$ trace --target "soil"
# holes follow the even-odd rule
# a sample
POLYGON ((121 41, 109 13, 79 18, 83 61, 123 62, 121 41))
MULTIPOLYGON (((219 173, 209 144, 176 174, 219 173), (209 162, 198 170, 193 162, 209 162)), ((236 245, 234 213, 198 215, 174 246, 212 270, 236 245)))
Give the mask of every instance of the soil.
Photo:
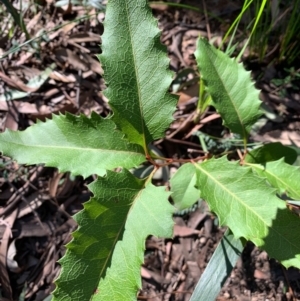
MULTIPOLYGON (((52 113, 70 112, 74 114, 84 113, 89 116, 93 110, 102 116, 107 116, 111 110, 102 92, 105 87, 102 77, 103 71, 95 55, 99 53, 99 45, 103 28, 104 13, 72 5, 56 8, 53 1, 40 1, 41 11, 27 10, 24 19, 28 31, 35 43, 25 44, 17 51, 13 50, 15 45, 25 43, 25 35, 17 28, 13 28, 13 38, 9 39, 5 22, 1 23, 3 33, 0 37, 0 50, 1 60, 0 83, 0 101, 0 129, 23 130, 38 120, 50 118, 52 113), (35 82, 29 87, 29 82, 52 65, 55 64, 46 82, 35 82), (80 20, 75 23, 69 22, 75 18, 80 20)), ((65 253, 65 244, 71 240, 71 233, 78 227, 71 216, 82 209, 82 204, 92 196, 86 186, 96 178, 71 177, 68 173, 58 173, 56 169, 42 166, 30 166, 20 165, 6 157, 1 157, 0 186, 0 300, 21 300, 32 301, 47 300, 54 287, 53 282, 60 272, 60 266, 57 262, 65 253)), ((187 86, 176 93, 180 96, 177 110, 174 115, 175 120, 166 133, 166 138, 153 144, 167 158, 194 158, 204 153, 198 139, 193 133, 199 131, 222 138, 230 137, 214 109, 210 107, 200 122, 194 124, 193 119, 199 89, 195 67, 194 51, 196 39, 200 35, 212 40, 218 47, 227 29, 241 9, 241 3, 227 0, 207 1, 186 0, 181 3, 192 5, 203 12, 164 5, 152 4, 153 13, 157 17, 162 34, 161 40, 167 46, 171 69, 176 75, 176 79, 187 86), (207 11, 222 19, 221 23, 206 13, 207 11)), ((137 300, 159 301, 164 300, 188 301, 200 277, 226 229, 219 227, 217 218, 211 213, 204 202, 198 202, 199 206, 194 206, 190 212, 179 212, 174 216, 175 230, 173 239, 160 239, 150 236, 146 242, 145 261, 142 267, 142 287, 137 300)), ((288 65, 274 61, 277 53, 273 52, 262 61, 246 53, 242 59, 256 81, 267 112, 260 121, 260 129, 252 132, 251 140, 255 142, 277 141, 287 145, 300 146, 300 106, 299 79, 295 76, 284 82, 291 72, 287 71, 288 65)), ((247 243, 242 255, 223 287, 217 300, 253 300, 300 300, 300 270, 292 268, 287 270, 251 243, 247 243)), ((168 186, 167 181, 161 173, 155 180, 155 184, 168 186)), ((171 174, 179 168, 178 163, 168 167, 171 174)), ((9 25, 10 19, 5 14, 0 16, 9 25)), ((244 43, 242 32, 238 32, 240 43, 244 43)), ((174 83, 170 89, 174 92, 176 88, 174 83)), ((216 145, 219 152, 222 145, 216 145)))

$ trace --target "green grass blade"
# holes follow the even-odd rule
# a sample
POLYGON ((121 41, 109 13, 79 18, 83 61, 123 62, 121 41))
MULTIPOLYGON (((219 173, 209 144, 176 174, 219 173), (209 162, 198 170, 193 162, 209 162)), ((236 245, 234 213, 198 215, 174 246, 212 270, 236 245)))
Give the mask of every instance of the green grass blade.
POLYGON ((231 32, 236 29, 241 19, 245 12, 249 7, 253 0, 248 1, 250 2, 246 1, 245 1, 241 11, 229 28, 226 33, 219 48, 220 49, 225 41, 226 41, 231 32))
POLYGON ((240 59, 247 47, 253 34, 254 33, 261 18, 263 13, 264 8, 267 2, 267 0, 263 0, 260 5, 260 7, 257 15, 252 29, 250 35, 247 40, 239 54, 236 59, 237 59, 238 62, 240 59))
POLYGON ((25 25, 23 18, 18 12, 15 8, 11 3, 10 1, 6 0, 1 0, 6 7, 8 11, 12 16, 15 22, 25 34, 27 40, 31 39, 30 38, 30 36, 25 25))
MULTIPOLYGON (((13 54, 19 51, 24 48, 24 47, 29 45, 34 42, 38 43, 38 40, 42 39, 45 34, 45 33, 43 30, 42 33, 41 33, 30 39, 29 39, 23 43, 19 44, 16 46, 11 48, 7 51, 0 55, 0 60, 2 60, 11 54, 13 54)), ((88 19, 93 16, 97 14, 96 12, 95 14, 85 15, 77 18, 71 21, 58 25, 54 27, 50 30, 47 30, 47 34, 49 34, 56 31, 61 28, 75 22, 79 22, 88 19)))
MULTIPOLYGON (((196 11, 200 13, 204 13, 205 12, 197 7, 191 5, 179 3, 168 2, 156 1, 151 1, 150 4, 160 5, 174 7, 191 10, 196 11)), ((222 23, 224 23, 224 20, 211 12, 207 11, 207 14, 211 17, 217 20, 222 23)))
POLYGON ((230 230, 227 230, 224 235, 218 246, 214 252, 205 270, 196 286, 194 291, 191 297, 190 301, 206 301, 215 300, 220 292, 226 280, 229 276, 237 261, 240 256, 243 249, 243 245, 240 239, 235 239, 233 235, 230 230))

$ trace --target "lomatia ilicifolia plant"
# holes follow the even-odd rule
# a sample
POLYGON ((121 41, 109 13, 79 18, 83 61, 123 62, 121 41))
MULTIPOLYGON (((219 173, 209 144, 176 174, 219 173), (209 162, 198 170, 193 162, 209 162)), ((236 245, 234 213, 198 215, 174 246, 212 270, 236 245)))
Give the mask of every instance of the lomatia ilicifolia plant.
MULTIPOLYGON (((61 272, 56 282, 53 300, 76 301, 90 300, 129 301, 136 300, 138 291, 141 287, 140 269, 143 262, 146 238, 150 235, 165 238, 172 238, 174 222, 172 218, 174 211, 189 208, 195 201, 195 197, 205 199, 210 209, 218 216, 220 225, 225 225, 230 229, 222 241, 223 245, 217 259, 213 255, 210 273, 204 273, 201 289, 190 300, 214 300, 216 295, 205 292, 205 288, 212 292, 217 282, 208 280, 218 274, 227 273, 226 263, 236 261, 245 241, 250 241, 287 267, 300 267, 300 218, 291 211, 280 197, 284 195, 292 200, 300 199, 300 177, 299 168, 292 165, 297 156, 290 149, 278 143, 271 143, 249 151, 235 162, 225 157, 204 157, 182 164, 170 181, 170 190, 152 185, 152 178, 159 166, 170 164, 171 160, 155 154, 151 149, 152 142, 163 137, 172 120, 178 98, 168 92, 172 79, 165 47, 161 46, 159 29, 146 0, 108 0, 102 43, 102 53, 99 57, 103 67, 107 87, 105 93, 114 114, 104 119, 95 113, 90 116, 53 115, 51 120, 37 123, 23 131, 6 131, 0 135, 0 151, 23 164, 42 164, 58 168, 60 172, 68 172, 85 177, 96 174, 98 179, 88 186, 93 196, 74 217, 78 225, 64 257, 60 260, 61 272), (146 162, 153 165, 153 171, 146 178, 137 178, 131 171, 146 162), (157 159, 164 160, 163 164, 157 163, 157 159), (168 202, 170 195, 175 203, 168 202)), ((209 44, 205 39, 199 38, 195 55, 202 81, 212 100, 212 104, 222 117, 224 125, 233 133, 240 134, 246 147, 250 129, 261 115, 259 93, 242 65, 209 44)))

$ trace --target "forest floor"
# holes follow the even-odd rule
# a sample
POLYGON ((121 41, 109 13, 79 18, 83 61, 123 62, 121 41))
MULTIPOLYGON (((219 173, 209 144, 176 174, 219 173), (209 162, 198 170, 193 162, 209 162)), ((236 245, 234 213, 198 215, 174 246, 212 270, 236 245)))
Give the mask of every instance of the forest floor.
MULTIPOLYGON (((25 43, 25 35, 15 28, 10 39, 5 32, 12 19, 0 9, 1 25, 0 50, 0 129, 24 130, 39 119, 44 120, 53 114, 69 112, 75 114, 83 113, 89 116, 93 110, 105 118, 111 110, 102 92, 105 87, 102 76, 103 70, 95 55, 99 53, 105 13, 70 5, 55 9, 53 0, 40 3, 42 9, 29 8, 23 18, 30 36, 35 38, 32 44, 25 43)), ((34 301, 47 300, 54 287, 53 281, 59 274, 60 266, 57 262, 65 252, 64 245, 70 241, 72 232, 78 227, 71 216, 78 212, 91 195, 86 186, 96 178, 71 177, 68 173, 58 173, 56 169, 42 166, 28 166, 20 165, 6 157, 0 157, 0 165, 0 300, 19 300, 34 301)), ((167 158, 178 158, 203 152, 198 136, 193 133, 198 131, 218 138, 212 147, 222 148, 222 139, 230 137, 217 113, 211 107, 197 124, 193 122, 199 89, 194 55, 196 40, 199 35, 214 41, 217 47, 224 34, 242 7, 233 1, 192 1, 182 1, 213 13, 225 22, 220 23, 207 14, 187 9, 155 4, 152 8, 162 31, 161 41, 167 46, 171 69, 180 83, 186 86, 176 93, 180 96, 174 120, 163 139, 154 144, 167 158)), ((208 209, 204 202, 187 212, 180 212, 174 216, 175 228, 173 240, 150 237, 146 243, 145 262, 141 269, 143 286, 137 300, 160 301, 164 300, 188 301, 211 256, 225 230, 219 227, 217 219, 208 209)), ((300 108, 299 77, 293 77, 284 64, 272 63, 272 53, 262 62, 245 55, 243 59, 246 66, 251 71, 267 112, 261 117, 259 129, 251 132, 251 142, 275 142, 300 147, 300 108)), ((265 253, 249 243, 231 274, 225 283, 217 300, 263 301, 300 300, 300 271, 293 268, 287 270, 265 253)), ((166 177, 162 174, 155 179, 157 185, 168 185, 166 177)), ((169 167, 167 172, 172 174, 180 167, 175 164, 169 167)), ((243 31, 236 34, 243 39, 243 31)), ((293 75, 299 71, 295 66, 293 75)), ((177 88, 174 82, 172 90, 177 88)), ((29 2, 22 1, 30 7, 29 2)))

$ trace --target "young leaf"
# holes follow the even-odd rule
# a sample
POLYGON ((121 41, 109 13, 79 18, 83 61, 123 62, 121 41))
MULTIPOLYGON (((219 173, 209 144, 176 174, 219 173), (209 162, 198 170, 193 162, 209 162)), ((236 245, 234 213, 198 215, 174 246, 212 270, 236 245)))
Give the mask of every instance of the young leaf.
POLYGON ((160 44, 160 34, 157 26, 157 22, 153 17, 146 0, 135 1, 121 0, 110 0, 107 5, 102 42, 102 49, 103 53, 99 56, 104 70, 104 77, 108 87, 105 92, 114 113, 113 119, 118 126, 126 135, 130 142, 141 144, 145 150, 149 142, 161 138, 172 120, 172 116, 178 99, 167 92, 172 81, 172 73, 168 71, 169 61, 166 55, 166 48, 160 44))
POLYGON ((237 63, 234 59, 230 59, 226 54, 216 49, 208 43, 208 41, 199 37, 197 44, 197 49, 195 53, 198 66, 205 84, 212 97, 213 104, 221 115, 224 121, 224 125, 228 127, 232 132, 240 134, 244 139, 247 138, 252 125, 256 122, 261 113, 259 109, 261 103, 258 98, 259 92, 255 89, 253 84, 250 79, 250 73, 245 70, 242 64, 237 63))
POLYGON ((279 141, 274 143, 269 143, 258 148, 254 149, 247 153, 246 157, 245 158, 245 162, 252 163, 263 164, 267 162, 274 161, 278 160, 284 157, 285 162, 289 164, 293 164, 297 158, 297 153, 293 148, 286 146, 282 145, 279 141))
POLYGON ((142 148, 138 145, 134 145, 129 143, 123 138, 123 134, 115 129, 115 125, 112 120, 102 118, 95 113, 89 119, 83 115, 78 117, 70 114, 63 115, 53 115, 52 120, 48 120, 44 123, 39 121, 34 125, 21 132, 16 132, 8 130, 0 135, 0 151, 16 160, 20 163, 31 164, 36 164, 45 163, 46 166, 57 167, 61 172, 69 171, 76 175, 78 174, 86 177, 92 174, 104 174, 106 169, 112 169, 120 166, 127 168, 137 166, 145 160, 145 156, 142 148))
POLYGON ((104 301, 108 300, 119 301, 129 301, 136 300, 137 292, 141 285, 140 268, 144 259, 145 241, 149 235, 154 235, 160 237, 172 237, 173 229, 173 224, 172 215, 175 209, 168 202, 169 193, 165 191, 165 187, 155 187, 150 182, 134 201, 133 205, 127 219, 123 239, 117 243, 113 254, 111 266, 107 271, 105 279, 101 280, 100 284, 92 301, 104 301))
POLYGON ((201 190, 201 196, 208 202, 210 209, 218 215, 221 225, 225 224, 229 226, 236 238, 242 237, 253 242, 258 246, 266 250, 269 255, 280 261, 287 267, 294 266, 300 268, 300 219, 286 208, 285 202, 276 197, 275 193, 275 189, 268 186, 265 180, 253 174, 250 168, 242 167, 237 163, 229 162, 226 158, 222 157, 221 159, 212 159, 196 165, 197 171, 197 183, 201 190))
POLYGON ((60 261, 62 268, 62 272, 56 282, 57 287, 54 293, 54 301, 62 300, 73 301, 90 300, 95 292, 101 277, 104 277, 106 269, 110 262, 113 249, 116 243, 121 237, 128 212, 133 202, 140 198, 140 193, 144 186, 144 181, 137 179, 126 170, 122 170, 119 174, 108 170, 106 177, 99 177, 96 181, 89 185, 89 189, 93 192, 94 196, 91 200, 85 203, 82 211, 75 215, 75 219, 79 225, 79 229, 72 234, 74 238, 67 246, 67 250, 66 254, 60 261))
POLYGON ((268 162, 263 165, 257 164, 244 163, 249 166, 258 173, 258 175, 262 177, 267 179, 270 184, 278 189, 280 194, 286 193, 290 197, 296 199, 300 199, 300 185, 299 187, 300 179, 300 167, 293 166, 285 163, 283 158, 277 161, 268 162))
POLYGON ((196 180, 196 169, 194 165, 190 163, 185 163, 187 164, 182 165, 171 179, 170 183, 172 194, 172 198, 174 202, 174 206, 179 210, 182 210, 190 207, 199 199, 200 195, 199 190, 195 188, 196 180))

